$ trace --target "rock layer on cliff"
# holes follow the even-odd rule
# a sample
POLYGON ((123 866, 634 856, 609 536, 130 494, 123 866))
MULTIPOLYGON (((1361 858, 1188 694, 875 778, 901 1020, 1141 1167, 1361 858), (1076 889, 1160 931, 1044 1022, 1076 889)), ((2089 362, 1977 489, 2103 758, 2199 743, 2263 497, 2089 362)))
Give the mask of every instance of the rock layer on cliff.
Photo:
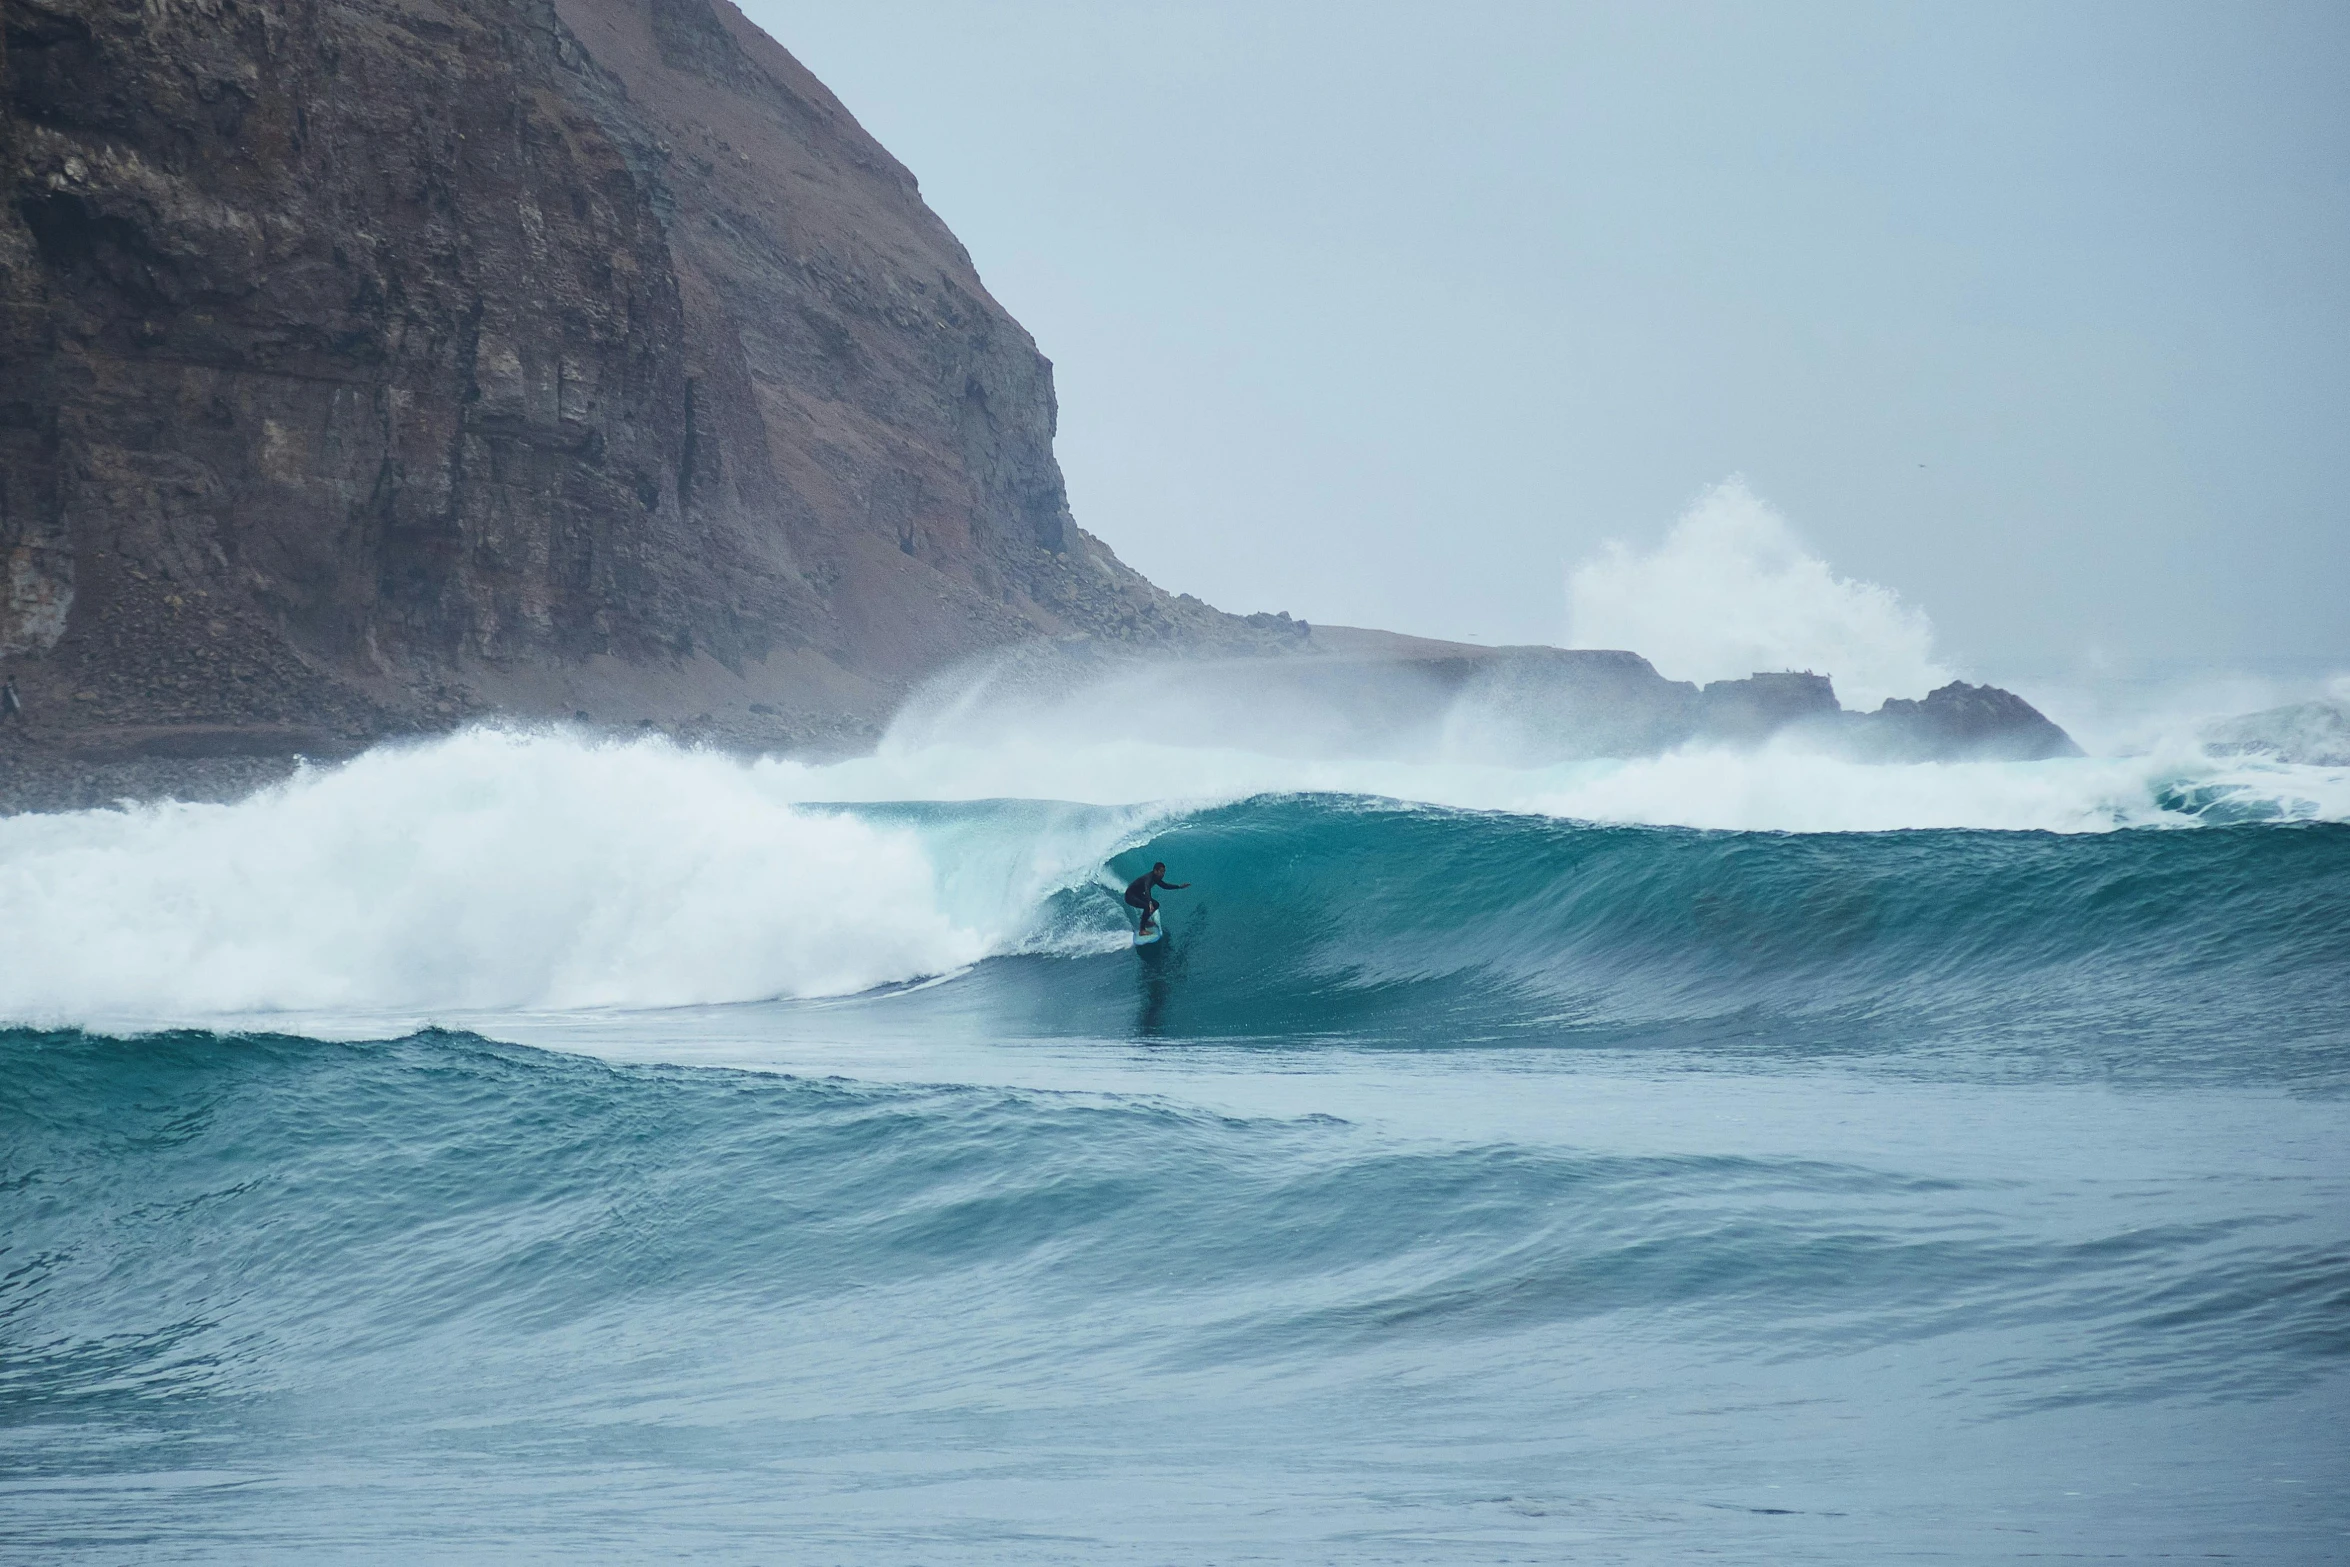
POLYGON ((90 753, 291 748, 437 726, 479 711, 659 721, 749 743, 798 741, 871 723, 911 679, 979 648, 1077 632, 1136 645, 1278 639, 1281 634, 1160 592, 1073 524, 1054 457, 1052 371, 897 164, 796 60, 721 0, 5 0, 5 119, 0 151, 0 654, 25 689, 35 732, 90 753))

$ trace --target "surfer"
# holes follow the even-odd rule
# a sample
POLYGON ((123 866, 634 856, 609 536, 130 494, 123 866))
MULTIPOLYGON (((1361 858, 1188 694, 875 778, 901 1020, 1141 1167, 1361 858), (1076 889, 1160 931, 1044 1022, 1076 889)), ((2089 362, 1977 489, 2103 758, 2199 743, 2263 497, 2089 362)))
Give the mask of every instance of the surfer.
POLYGON ((1143 912, 1137 935, 1147 934, 1151 930, 1160 906, 1152 894, 1153 889, 1183 890, 1191 885, 1173 883, 1166 880, 1164 862, 1156 862, 1148 873, 1133 880, 1126 888, 1124 899, 1128 905, 1143 912))

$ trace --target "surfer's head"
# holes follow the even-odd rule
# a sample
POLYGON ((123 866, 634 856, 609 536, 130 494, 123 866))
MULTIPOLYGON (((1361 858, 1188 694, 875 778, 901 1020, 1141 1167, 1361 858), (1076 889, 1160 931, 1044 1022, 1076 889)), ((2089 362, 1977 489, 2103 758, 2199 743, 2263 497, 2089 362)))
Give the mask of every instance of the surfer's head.
POLYGON ((1152 868, 1156 872, 1164 873, 1166 867, 1165 862, 1155 862, 1152 868))

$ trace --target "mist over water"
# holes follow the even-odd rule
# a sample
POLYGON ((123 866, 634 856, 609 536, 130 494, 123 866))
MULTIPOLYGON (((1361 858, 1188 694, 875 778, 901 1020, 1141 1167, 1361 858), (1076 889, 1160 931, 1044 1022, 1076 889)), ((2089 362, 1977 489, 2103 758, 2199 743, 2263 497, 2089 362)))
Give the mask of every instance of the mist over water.
MULTIPOLYGON (((957 672, 916 696, 869 757, 748 760, 652 740, 488 727, 315 770, 243 802, 0 818, 0 1387, 0 1528, 23 1559, 1089 1561, 2000 1561, 2057 1554, 2333 1561, 2350 1535, 2350 1468, 2338 1416, 2350 1369, 2350 779, 2325 699, 2220 729, 2201 697, 2067 761, 1864 765, 1789 744, 1535 765, 1479 687, 1412 732, 1383 735, 1218 664, 1121 665, 1050 680, 1013 658, 957 672), (1156 859, 1171 866, 1167 941, 1138 951, 1116 889, 1156 859)), ((1888 690, 1935 677, 1923 617, 1802 557, 1765 513, 1720 492, 1706 503, 1755 571, 1846 606, 1815 648, 1868 642, 1888 690)), ((1669 675, 1813 657, 1759 620, 1669 675)), ((1427 690, 1371 683, 1347 700, 1426 709, 1427 690)), ((1670 575, 1683 536, 1607 569, 1670 575)))

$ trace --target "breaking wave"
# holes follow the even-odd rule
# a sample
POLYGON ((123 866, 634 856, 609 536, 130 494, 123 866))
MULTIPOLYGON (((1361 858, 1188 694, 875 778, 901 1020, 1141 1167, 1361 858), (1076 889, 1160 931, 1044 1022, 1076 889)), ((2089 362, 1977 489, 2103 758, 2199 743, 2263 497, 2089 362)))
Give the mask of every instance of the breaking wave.
POLYGON ((0 983, 0 1017, 46 1023, 186 1021, 275 1010, 371 1017, 528 1009, 638 1008, 851 994, 1017 954, 1102 952, 1123 942, 1112 860, 1144 849, 1198 880, 1219 924, 1194 959, 1239 965, 1214 986, 1221 1027, 1249 1031, 1248 1009, 1469 969, 1556 998, 1612 994, 1605 1016, 1641 1015, 1630 994, 1688 996, 1747 971, 1785 989, 1853 995, 1975 962, 2087 963, 2102 953, 2240 944, 2287 964, 2313 940, 2341 940, 2341 858, 2350 774, 2253 756, 1870 767, 1790 752, 1706 753, 1538 770, 1356 759, 1318 761, 1122 742, 1064 749, 892 744, 875 756, 829 766, 736 760, 663 744, 480 730, 310 773, 235 805, 169 805, 0 820, 0 906, 15 937, 0 983))

